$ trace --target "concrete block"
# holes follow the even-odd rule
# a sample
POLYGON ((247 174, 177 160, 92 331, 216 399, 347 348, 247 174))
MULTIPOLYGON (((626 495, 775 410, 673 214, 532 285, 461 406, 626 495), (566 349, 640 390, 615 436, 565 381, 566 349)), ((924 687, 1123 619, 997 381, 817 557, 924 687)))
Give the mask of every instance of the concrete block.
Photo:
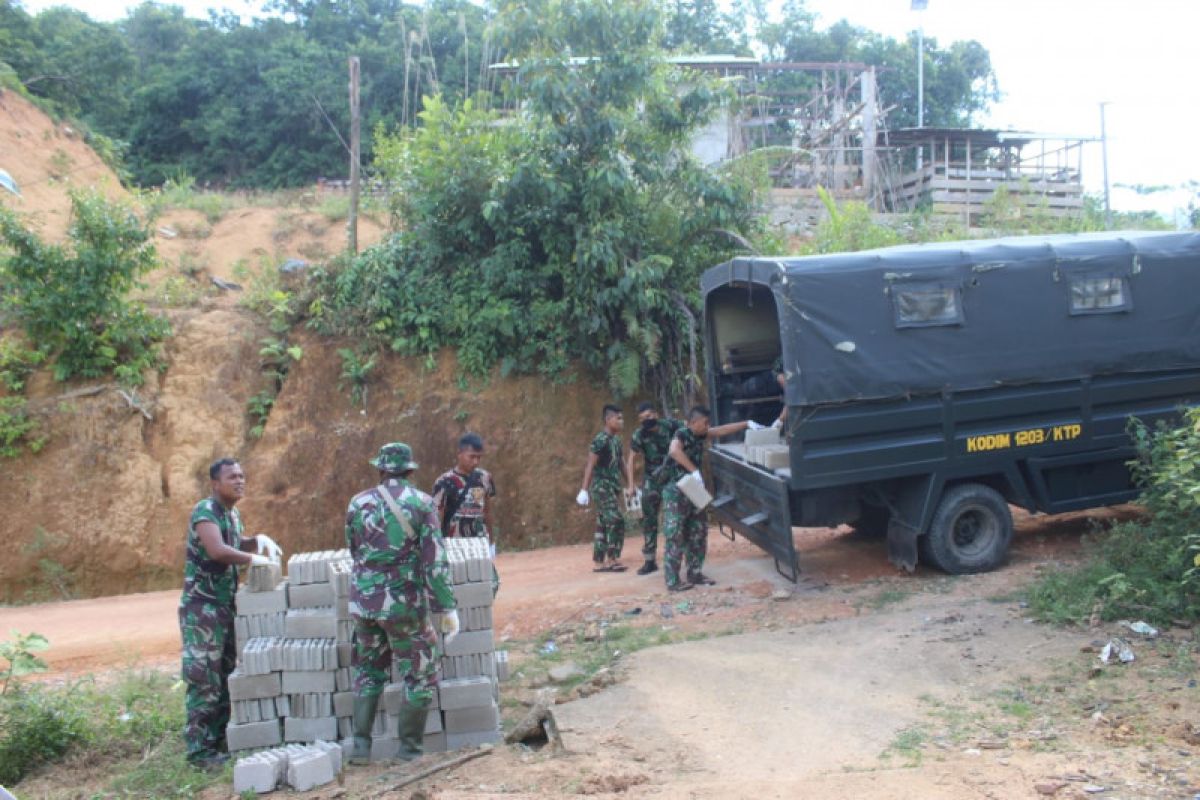
POLYGON ((306 718, 315 718, 329 716, 337 716, 334 712, 332 699, 334 695, 326 693, 309 693, 307 694, 289 695, 290 716, 306 718))
POLYGON ((494 651, 494 642, 492 629, 481 631, 461 632, 452 640, 446 644, 444 654, 448 656, 455 656, 489 652, 494 651))
POLYGON ((465 747, 475 747, 487 744, 493 744, 499 742, 501 738, 499 730, 453 734, 446 732, 446 749, 450 751, 465 747))
POLYGON ((745 430, 744 444, 748 448, 753 446, 772 445, 777 445, 782 443, 780 432, 778 429, 769 427, 758 430, 745 430))
POLYGON ((289 759, 288 770, 288 783, 295 791, 307 791, 333 781, 335 777, 331 758, 328 752, 320 751, 313 751, 301 756, 289 759))
POLYGON ((239 795, 248 791, 263 793, 273 791, 278 787, 280 778, 280 757, 269 751, 238 759, 234 766, 233 777, 234 792, 239 795))
POLYGON ((431 709, 428 713, 425 727, 423 732, 427 735, 443 731, 442 711, 431 709))
POLYGON ((250 566, 247 571, 245 586, 249 592, 264 592, 274 590, 282 580, 281 564, 275 562, 265 565, 250 566))
POLYGON ((463 709, 490 704, 493 700, 492 678, 483 676, 456 678, 442 681, 439 686, 440 706, 443 711, 463 709))
POLYGON ((291 586, 288 596, 288 605, 290 609, 322 607, 333 607, 335 599, 334 588, 328 583, 310 583, 291 586))
POLYGON ((240 616, 260 615, 287 612, 287 591, 288 583, 284 581, 279 583, 276 588, 269 591, 255 592, 249 591, 247 587, 243 587, 238 590, 235 596, 236 613, 240 616))
POLYGON ((774 470, 790 466, 790 451, 788 447, 784 446, 762 448, 761 457, 761 462, 764 467, 774 470))
POLYGON ((337 644, 333 638, 308 639, 285 639, 278 640, 275 648, 277 668, 283 671, 331 671, 337 668, 337 644))
POLYGON ((335 597, 342 598, 348 598, 352 579, 353 565, 352 559, 329 561, 327 565, 328 580, 334 591, 335 597))
POLYGON ((493 598, 489 575, 488 582, 466 583, 460 583, 452 586, 452 590, 455 596, 457 606, 466 608, 486 606, 492 605, 493 598))
POLYGON ((293 716, 287 718, 284 722, 284 739, 289 742, 313 742, 319 740, 331 740, 337 738, 338 727, 336 718, 331 716, 318 718, 302 718, 293 716))
POLYGON ((289 695, 317 693, 325 693, 332 694, 336 689, 335 673, 327 671, 283 671, 281 684, 282 692, 289 695))
POLYGON ((316 741, 313 746, 324 751, 329 754, 335 775, 340 773, 349 754, 348 750, 344 749, 342 744, 336 741, 316 741))
POLYGON ((274 637, 255 637, 248 640, 241 650, 241 659, 239 672, 246 675, 260 675, 275 671, 275 659, 274 650, 280 640, 274 637))
POLYGON ((353 620, 348 618, 338 618, 337 623, 337 634, 336 638, 339 643, 348 643, 353 640, 354 628, 353 620))
POLYGON ((332 698, 333 706, 333 715, 339 717, 351 717, 353 714, 353 709, 355 694, 353 691, 342 691, 334 694, 332 698))
POLYGON ((494 653, 495 675, 499 680, 503 681, 509 679, 509 663, 507 650, 496 650, 494 653))
POLYGON ((399 752, 399 742, 397 738, 389 737, 374 737, 372 741, 371 753, 370 757, 371 761, 378 761, 395 759, 399 752))
POLYGON ((486 705, 447 711, 443 712, 444 716, 444 726, 447 734, 457 734, 496 730, 499 725, 499 715, 497 707, 492 701, 486 705))
POLYGON ((349 642, 343 642, 339 641, 336 645, 337 659, 337 667, 342 668, 351 666, 352 661, 353 645, 349 642))
POLYGON ((280 673, 274 672, 262 675, 244 675, 236 669, 228 678, 228 686, 230 699, 234 701, 275 697, 281 693, 280 673))
POLYGON ((290 583, 299 584, 324 583, 330 580, 328 563, 336 561, 344 561, 350 558, 348 549, 334 551, 323 551, 294 554, 288 561, 288 572, 290 583))
MULTIPOLYGON (((386 685, 384 689, 380 706, 383 711, 389 714, 398 714, 405 697, 405 690, 402 682, 394 682, 386 685)), ((431 710, 440 708, 439 696, 440 692, 438 686, 432 687, 433 695, 430 706, 431 710)))
POLYGON ((338 635, 338 620, 332 606, 317 608, 293 608, 288 610, 285 621, 285 637, 299 639, 312 639, 323 638, 336 639, 338 635))
POLYGON ((445 752, 446 748, 446 734, 443 732, 432 734, 426 734, 423 739, 423 751, 426 753, 436 753, 445 752))
POLYGON ((334 671, 335 677, 335 691, 341 692, 346 691, 351 691, 353 687, 352 673, 350 668, 340 668, 334 671))
POLYGON ((237 724, 229 724, 226 729, 226 736, 228 748, 231 752, 242 750, 275 746, 282 742, 279 720, 274 719, 255 723, 237 724))
POLYGON ((352 717, 338 717, 338 726, 339 736, 343 738, 350 737, 353 735, 353 721, 352 717))

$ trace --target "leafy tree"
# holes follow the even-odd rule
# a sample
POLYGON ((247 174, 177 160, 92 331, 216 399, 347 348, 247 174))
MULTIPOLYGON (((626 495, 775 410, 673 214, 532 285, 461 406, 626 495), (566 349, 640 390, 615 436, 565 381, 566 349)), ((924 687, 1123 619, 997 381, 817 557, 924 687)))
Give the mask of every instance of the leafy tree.
POLYGON ((456 344, 463 368, 478 375, 498 362, 503 370, 535 368, 559 376, 573 358, 606 371, 614 391, 628 394, 642 384, 678 393, 689 376, 698 273, 736 250, 733 233, 756 234, 752 187, 746 180, 705 170, 689 156, 690 135, 728 99, 713 81, 666 66, 659 57, 662 17, 654 3, 629 0, 602 3, 545 0, 506 8, 501 20, 505 47, 518 58, 521 114, 503 120, 468 103, 456 109, 435 98, 426 98, 421 128, 377 138, 377 167, 390 184, 404 233, 365 253, 329 281, 318 305, 321 323, 336 330, 374 331, 398 351, 433 354, 441 346, 456 344))
POLYGON ((73 217, 69 231, 70 247, 43 243, 20 223, 13 211, 0 208, 0 245, 9 252, 0 260, 0 307, 12 313, 21 323, 27 336, 55 357, 54 374, 59 381, 76 376, 93 377, 112 371, 124 384, 140 385, 143 371, 160 363, 156 344, 171 331, 166 320, 149 314, 141 304, 128 300, 127 294, 157 262, 147 228, 127 209, 112 205, 96 193, 76 192, 71 195, 73 217))

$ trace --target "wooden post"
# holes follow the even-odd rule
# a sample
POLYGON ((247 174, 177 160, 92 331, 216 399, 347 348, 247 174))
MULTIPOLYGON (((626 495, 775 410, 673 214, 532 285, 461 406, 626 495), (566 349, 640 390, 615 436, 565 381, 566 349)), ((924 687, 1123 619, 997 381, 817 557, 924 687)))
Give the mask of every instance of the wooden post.
POLYGON ((349 69, 350 81, 349 85, 351 125, 350 136, 350 203, 347 226, 348 232, 348 244, 351 254, 357 254, 357 230, 360 184, 360 119, 359 96, 359 58, 352 56, 349 60, 349 69))

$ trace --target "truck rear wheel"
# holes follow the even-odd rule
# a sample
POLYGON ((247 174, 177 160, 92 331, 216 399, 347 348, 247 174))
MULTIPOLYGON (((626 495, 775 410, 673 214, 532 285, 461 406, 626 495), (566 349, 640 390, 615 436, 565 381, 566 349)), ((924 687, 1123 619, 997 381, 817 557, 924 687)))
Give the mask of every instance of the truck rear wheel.
POLYGON ((921 552, 932 561, 933 565, 950 574, 966 574, 987 571, 999 566, 1006 558, 1012 537, 1013 527, 1011 513, 1005 499, 991 487, 971 483, 955 486, 944 493, 934 514, 928 534, 923 538, 921 552))

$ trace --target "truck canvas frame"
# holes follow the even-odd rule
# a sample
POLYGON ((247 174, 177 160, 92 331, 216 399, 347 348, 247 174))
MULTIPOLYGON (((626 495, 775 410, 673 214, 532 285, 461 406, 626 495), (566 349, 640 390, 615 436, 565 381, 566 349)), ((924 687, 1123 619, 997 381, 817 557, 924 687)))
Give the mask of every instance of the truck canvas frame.
POLYGON ((799 570, 791 527, 849 524, 886 533, 890 559, 910 572, 920 560, 954 574, 989 570, 1004 562, 1012 536, 1011 504, 1034 512, 1057 513, 1130 501, 1137 496, 1126 464, 1135 454, 1127 427, 1131 416, 1153 424, 1200 400, 1200 234, 1126 232, 985 240, 895 247, 856 253, 790 258, 739 258, 707 270, 702 278, 708 391, 717 424, 746 418, 769 424, 786 405, 783 463, 756 463, 745 441, 720 441, 710 452, 716 522, 765 548, 782 574, 795 581, 799 570))

